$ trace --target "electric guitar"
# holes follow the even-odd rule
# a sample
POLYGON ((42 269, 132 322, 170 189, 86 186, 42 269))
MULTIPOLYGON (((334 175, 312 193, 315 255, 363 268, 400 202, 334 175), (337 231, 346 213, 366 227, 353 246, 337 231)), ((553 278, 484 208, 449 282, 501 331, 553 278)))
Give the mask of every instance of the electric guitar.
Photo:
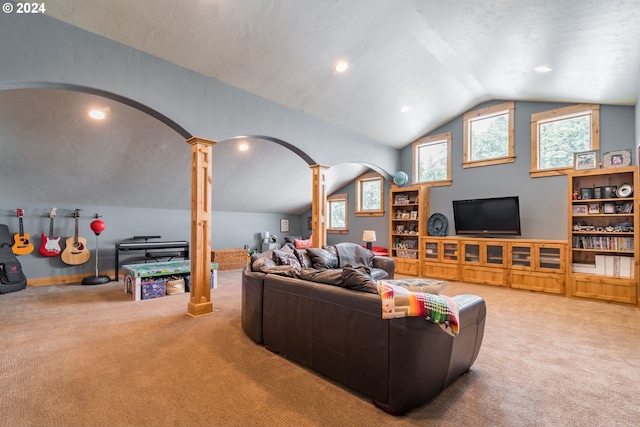
POLYGON ((30 240, 30 235, 24 233, 23 223, 24 209, 17 209, 16 212, 19 219, 19 233, 14 235, 14 244, 12 248, 13 253, 17 255, 23 255, 31 253, 34 249, 34 247, 30 240))
POLYGON ((42 239, 42 243, 39 249, 39 253, 43 256, 51 257, 56 256, 60 254, 61 250, 59 245, 60 237, 53 238, 53 234, 54 218, 55 217, 57 208, 53 207, 49 214, 50 220, 50 227, 48 236, 42 233, 41 237, 42 239))
POLYGON ((82 264, 88 261, 90 257, 90 253, 87 248, 86 243, 86 239, 78 236, 79 209, 76 208, 73 215, 75 219, 75 232, 74 237, 70 237, 66 239, 66 246, 61 255, 61 260, 65 263, 71 265, 77 265, 82 264))

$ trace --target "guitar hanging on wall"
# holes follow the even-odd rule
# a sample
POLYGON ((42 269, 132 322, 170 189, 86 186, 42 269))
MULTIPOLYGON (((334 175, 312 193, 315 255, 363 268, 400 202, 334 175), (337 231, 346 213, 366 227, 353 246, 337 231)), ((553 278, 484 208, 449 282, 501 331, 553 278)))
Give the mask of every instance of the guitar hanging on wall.
POLYGON ((60 254, 61 250, 59 245, 60 237, 53 237, 54 216, 55 217, 57 208, 53 207, 49 214, 50 220, 50 227, 48 236, 42 233, 41 237, 42 239, 42 243, 39 249, 39 253, 43 256, 51 257, 56 256, 60 254))
POLYGON ((86 243, 86 239, 78 236, 79 209, 75 209, 73 215, 75 219, 75 232, 74 237, 70 237, 66 239, 66 246, 61 255, 61 260, 65 263, 71 265, 77 265, 82 264, 88 261, 90 257, 90 253, 87 248, 86 243))
POLYGON ((14 235, 14 244, 12 248, 13 253, 17 255, 25 255, 30 253, 35 249, 30 239, 30 235, 25 233, 24 234, 23 222, 24 210, 19 208, 16 211, 19 221, 19 233, 14 235))

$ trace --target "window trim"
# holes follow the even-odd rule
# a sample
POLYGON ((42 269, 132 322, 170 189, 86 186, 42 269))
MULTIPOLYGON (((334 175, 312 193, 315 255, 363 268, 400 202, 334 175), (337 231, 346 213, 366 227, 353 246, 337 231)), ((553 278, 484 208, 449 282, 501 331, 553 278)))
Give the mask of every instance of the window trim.
POLYGON ((349 216, 348 207, 349 206, 347 193, 343 193, 339 194, 334 194, 327 197, 327 227, 326 231, 330 234, 348 234, 348 220, 349 216), (345 205, 345 228, 330 228, 331 222, 331 203, 335 201, 344 201, 345 205))
POLYGON ((378 172, 368 172, 370 173, 365 173, 356 178, 356 197, 355 216, 365 216, 369 217, 378 216, 384 216, 384 179, 378 172), (362 207, 363 203, 362 196, 363 198, 362 185, 365 182, 369 182, 372 181, 380 181, 380 209, 376 210, 363 210, 362 207))
POLYGON ((427 187, 446 186, 452 185, 451 170, 451 155, 452 133, 449 132, 424 137, 417 140, 412 144, 412 170, 413 178, 412 182, 416 184, 422 184, 427 187), (445 141, 447 145, 447 176, 445 180, 427 181, 419 181, 419 165, 417 151, 423 146, 442 142, 445 141))
POLYGON ((560 120, 577 116, 591 114, 591 148, 588 150, 599 150, 600 146, 600 104, 577 104, 569 106, 545 111, 537 113, 531 114, 531 167, 530 174, 531 178, 550 176, 564 175, 573 170, 573 165, 567 167, 543 169, 539 169, 538 161, 539 159, 539 125, 553 121, 560 120))
POLYGON ((497 164, 512 163, 515 161, 515 149, 514 136, 515 120, 514 116, 515 104, 514 100, 468 112, 463 115, 463 160, 462 167, 467 168, 484 166, 497 164), (469 130, 471 123, 476 120, 488 118, 497 115, 504 114, 506 111, 508 114, 508 152, 507 156, 474 161, 470 160, 471 144, 469 130))

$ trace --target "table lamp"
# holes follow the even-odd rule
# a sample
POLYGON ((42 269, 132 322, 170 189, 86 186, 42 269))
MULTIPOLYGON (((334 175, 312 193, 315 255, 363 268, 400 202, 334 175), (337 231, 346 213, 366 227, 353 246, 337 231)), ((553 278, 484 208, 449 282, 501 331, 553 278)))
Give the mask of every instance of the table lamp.
POLYGON ((372 250, 372 242, 376 242, 376 232, 373 230, 364 230, 362 240, 366 242, 366 247, 368 250, 372 250))

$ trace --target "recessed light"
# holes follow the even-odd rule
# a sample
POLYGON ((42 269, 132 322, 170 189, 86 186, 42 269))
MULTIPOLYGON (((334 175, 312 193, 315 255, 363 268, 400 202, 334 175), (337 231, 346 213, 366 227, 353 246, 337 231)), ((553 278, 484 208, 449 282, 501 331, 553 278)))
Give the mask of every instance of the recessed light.
POLYGON ((241 143, 238 147, 239 150, 242 151, 247 151, 249 147, 250 146, 246 143, 241 143))
POLYGON ((410 109, 410 107, 405 105, 400 108, 400 112, 403 113, 405 113, 409 111, 410 109))
POLYGON ((339 73, 345 72, 349 67, 349 66, 348 62, 344 61, 339 61, 335 66, 335 71, 339 73))
POLYGON ((546 65, 541 65, 534 68, 535 71, 541 73, 546 73, 552 71, 552 68, 546 65))
POLYGON ((92 110, 88 113, 90 117, 97 120, 101 120, 105 118, 106 116, 106 114, 101 110, 92 110))

